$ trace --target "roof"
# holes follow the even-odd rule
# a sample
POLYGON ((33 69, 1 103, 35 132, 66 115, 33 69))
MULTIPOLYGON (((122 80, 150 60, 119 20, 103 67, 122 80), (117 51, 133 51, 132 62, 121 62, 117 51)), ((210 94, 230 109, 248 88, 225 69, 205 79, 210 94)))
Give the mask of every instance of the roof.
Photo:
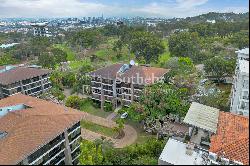
POLYGON ((184 119, 184 123, 186 123, 211 132, 216 133, 218 121, 219 113, 219 109, 218 109, 200 104, 195 102, 193 102, 190 107, 184 119))
POLYGON ((123 82, 127 82, 129 83, 133 82, 135 84, 151 84, 153 83, 163 76, 168 72, 169 72, 169 69, 159 68, 154 67, 138 66, 134 65, 122 74, 120 74, 118 73, 119 69, 125 64, 115 64, 110 66, 109 66, 95 71, 90 73, 90 75, 95 76, 112 79, 120 79, 122 83, 123 82))
POLYGON ((41 147, 46 144, 57 136, 64 131, 82 119, 84 114, 79 111, 74 110, 57 104, 21 94, 18 94, 13 96, 0 100, 0 107, 4 107, 13 105, 18 104, 24 104, 32 108, 11 112, 4 116, 0 118, 0 131, 8 133, 3 139, 0 139, 0 165, 10 165, 18 163, 41 147))
POLYGON ((245 60, 239 60, 239 68, 240 72, 249 74, 249 61, 245 60))
POLYGON ((90 73, 90 75, 100 77, 112 79, 116 79, 117 71, 118 73, 119 69, 124 65, 122 64, 112 64, 114 65, 110 65, 110 66, 99 69, 90 73))
POLYGON ((0 73, 0 84, 5 85, 7 85, 20 81, 32 78, 46 74, 50 73, 51 71, 46 69, 42 69, 27 67, 18 67, 18 66, 16 67, 11 69, 0 73))
POLYGON ((219 119, 218 127, 216 135, 213 135, 210 140, 211 140, 211 145, 209 151, 217 154, 222 155, 224 154, 226 158, 228 158, 231 160, 235 160, 241 162, 245 165, 249 165, 249 118, 243 116, 225 112, 220 112, 219 119))
POLYGON ((171 138, 170 137, 162 152, 159 158, 160 161, 166 162, 170 164, 177 165, 202 165, 202 162, 203 160, 200 154, 195 151, 190 155, 186 154, 186 150, 187 144, 178 141, 171 138))

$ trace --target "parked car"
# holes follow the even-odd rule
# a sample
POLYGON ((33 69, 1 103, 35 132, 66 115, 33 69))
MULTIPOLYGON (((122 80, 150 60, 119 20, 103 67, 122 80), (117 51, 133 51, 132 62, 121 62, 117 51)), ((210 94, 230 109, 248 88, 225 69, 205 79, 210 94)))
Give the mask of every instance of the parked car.
POLYGON ((126 119, 128 117, 128 113, 126 112, 122 114, 120 118, 122 119, 126 119))

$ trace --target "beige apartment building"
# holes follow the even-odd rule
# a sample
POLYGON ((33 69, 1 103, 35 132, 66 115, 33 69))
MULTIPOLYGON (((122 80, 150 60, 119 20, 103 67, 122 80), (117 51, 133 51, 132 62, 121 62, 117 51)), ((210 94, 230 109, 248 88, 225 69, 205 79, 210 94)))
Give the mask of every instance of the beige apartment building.
POLYGON ((163 81, 164 77, 168 72, 169 70, 167 69, 151 67, 134 65, 122 64, 116 64, 100 69, 90 73, 91 81, 92 99, 102 102, 101 103, 103 109, 104 102, 108 102, 112 103, 115 108, 120 105, 129 106, 133 102, 138 102, 140 94, 145 86, 156 83, 156 82, 163 81))
POLYGON ((27 95, 33 96, 37 96, 45 92, 51 88, 51 84, 50 79, 49 81, 51 71, 50 70, 42 69, 36 66, 33 66, 9 65, 7 66, 0 66, 0 99, 20 93, 27 95))
POLYGON ((0 165, 76 165, 79 163, 78 158, 80 154, 81 126, 80 122, 84 115, 79 111, 33 97, 21 94, 18 94, 13 96, 0 100, 0 165))

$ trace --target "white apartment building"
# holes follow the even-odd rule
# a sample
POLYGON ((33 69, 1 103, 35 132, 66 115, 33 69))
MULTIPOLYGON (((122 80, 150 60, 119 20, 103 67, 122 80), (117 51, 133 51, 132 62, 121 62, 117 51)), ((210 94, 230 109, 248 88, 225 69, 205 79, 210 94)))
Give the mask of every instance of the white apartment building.
POLYGON ((249 116, 249 48, 246 48, 235 52, 238 53, 238 57, 237 64, 235 72, 234 81, 231 94, 232 94, 230 111, 233 113, 240 114, 240 115, 249 116))
POLYGON ((47 28, 48 23, 46 22, 44 23, 39 23, 31 24, 31 25, 34 29, 34 36, 44 37, 48 37, 52 36, 50 32, 48 30, 48 26, 47 28))

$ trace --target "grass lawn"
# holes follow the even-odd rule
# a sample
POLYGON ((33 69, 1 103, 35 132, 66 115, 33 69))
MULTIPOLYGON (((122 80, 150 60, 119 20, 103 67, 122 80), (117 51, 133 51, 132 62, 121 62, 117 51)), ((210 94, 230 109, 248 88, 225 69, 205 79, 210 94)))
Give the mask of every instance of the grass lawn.
POLYGON ((78 60, 74 61, 71 61, 69 65, 69 66, 72 70, 76 70, 82 67, 82 66, 91 64, 90 59, 84 59, 86 60, 82 60, 76 61, 78 60))
POLYGON ((61 50, 66 52, 67 56, 67 61, 74 61, 76 59, 76 55, 75 54, 69 47, 64 44, 55 44, 54 47, 57 48, 61 49, 61 50))
POLYGON ((231 92, 232 84, 225 84, 219 83, 221 84, 217 84, 217 86, 221 91, 230 92, 231 92))
POLYGON ((144 131, 143 130, 137 122, 134 122, 130 120, 126 120, 126 124, 130 125, 131 126, 137 131, 138 136, 137 140, 132 144, 140 144, 144 143, 151 138, 156 138, 156 135, 154 135, 147 133, 144 131))
POLYGON ((115 133, 112 128, 108 128, 94 123, 86 121, 81 121, 81 127, 94 132, 110 137, 112 137, 116 134, 115 133))
POLYGON ((86 100, 85 102, 81 107, 81 111, 83 111, 93 115, 98 116, 104 118, 105 118, 111 113, 109 112, 102 111, 100 108, 95 108, 90 100, 86 100))

